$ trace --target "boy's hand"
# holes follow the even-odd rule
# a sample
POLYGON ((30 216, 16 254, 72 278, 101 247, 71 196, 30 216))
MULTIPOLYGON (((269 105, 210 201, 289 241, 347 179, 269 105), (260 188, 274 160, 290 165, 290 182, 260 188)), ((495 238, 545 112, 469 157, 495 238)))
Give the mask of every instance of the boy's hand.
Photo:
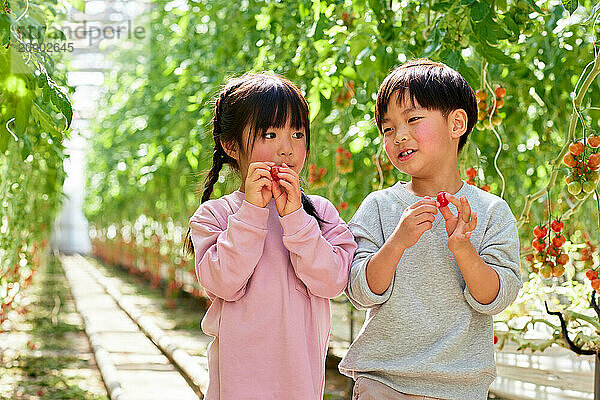
POLYGON ((403 250, 407 249, 415 244, 426 230, 431 229, 432 225, 435 220, 435 215, 438 211, 435 200, 428 197, 415 203, 405 209, 402 215, 393 235, 396 238, 395 241, 403 250))
MULTIPOLYGON (((476 212, 471 213, 470 206, 465 196, 461 197, 460 200, 450 194, 446 193, 446 198, 448 201, 456 206, 458 213, 457 217, 452 213, 447 205, 439 208, 442 215, 446 222, 446 230, 449 238, 448 241, 448 248, 453 252, 462 248, 466 245, 470 243, 470 239, 471 233, 475 228, 477 224, 477 217, 476 212)), ((439 207, 440 203, 436 201, 436 205, 439 207)))
POLYGON ((275 179, 271 181, 271 189, 278 213, 282 217, 291 213, 297 210, 301 207, 301 193, 298 173, 288 166, 284 162, 278 171, 277 175, 279 179, 276 181, 275 179))
POLYGON ((271 189, 272 184, 271 180, 270 167, 275 164, 271 162, 254 162, 249 164, 248 171, 245 183, 245 200, 254 205, 260 207, 265 207, 273 196, 271 189))

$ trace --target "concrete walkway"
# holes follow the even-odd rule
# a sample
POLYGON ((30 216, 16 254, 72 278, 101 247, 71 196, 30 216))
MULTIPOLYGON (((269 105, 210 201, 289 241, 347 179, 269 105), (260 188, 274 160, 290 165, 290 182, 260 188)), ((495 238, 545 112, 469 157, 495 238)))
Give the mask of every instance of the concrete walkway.
POLYGON ((81 263, 82 258, 75 256, 71 257, 63 256, 61 261, 70 285, 77 309, 85 321, 86 329, 111 399, 126 400, 162 400, 166 399, 195 400, 201 398, 191 387, 169 360, 116 303, 105 291, 81 263))

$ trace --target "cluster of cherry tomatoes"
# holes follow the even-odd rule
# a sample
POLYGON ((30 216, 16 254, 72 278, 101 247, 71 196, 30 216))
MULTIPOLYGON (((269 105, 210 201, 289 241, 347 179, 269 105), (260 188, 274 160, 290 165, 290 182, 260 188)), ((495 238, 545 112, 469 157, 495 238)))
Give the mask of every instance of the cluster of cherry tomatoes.
POLYGON ((565 271, 564 265, 568 262, 569 256, 563 251, 562 247, 567 240, 561 233, 564 227, 564 222, 555 219, 550 225, 551 231, 554 235, 549 234, 547 226, 536 226, 533 231, 534 237, 532 244, 537 253, 531 254, 526 258, 531 264, 532 271, 539 274, 542 278, 558 277, 562 276, 565 271))
POLYGON ((491 129, 492 125, 497 126, 502 123, 502 117, 498 114, 498 110, 504 106, 504 97, 506 94, 506 89, 498 85, 494 91, 496 98, 496 107, 494 108, 493 102, 490 102, 489 107, 486 101, 487 99, 487 92, 483 89, 478 89, 476 92, 478 115, 478 120, 479 122, 476 126, 480 129, 491 129), (489 116, 492 115, 491 122, 489 116))
MULTIPOLYGON (((471 185, 476 185, 475 178, 476 178, 478 173, 476 169, 472 167, 468 167, 470 168, 467 168, 466 173, 468 178, 466 182, 471 185)), ((491 188, 489 184, 486 184, 480 187, 480 188, 485 191, 490 192, 491 188)))
POLYGON ((596 291, 598 293, 600 293, 600 282, 598 270, 594 269, 588 269, 586 272, 586 276, 590 281, 592 289, 596 291))
POLYGON ((336 151, 335 165, 338 171, 342 174, 349 173, 353 171, 353 166, 352 153, 339 146, 336 151))
POLYGON ((584 198, 595 190, 600 177, 599 168, 600 170, 600 153, 597 151, 600 146, 600 136, 590 135, 587 139, 571 143, 569 147, 569 151, 563 159, 564 164, 571 168, 571 170, 566 179, 567 189, 573 196, 580 200, 584 198))
POLYGON ((309 170, 308 181, 312 189, 323 187, 326 185, 324 179, 325 174, 327 173, 327 169, 323 167, 317 168, 315 164, 309 165, 309 170))

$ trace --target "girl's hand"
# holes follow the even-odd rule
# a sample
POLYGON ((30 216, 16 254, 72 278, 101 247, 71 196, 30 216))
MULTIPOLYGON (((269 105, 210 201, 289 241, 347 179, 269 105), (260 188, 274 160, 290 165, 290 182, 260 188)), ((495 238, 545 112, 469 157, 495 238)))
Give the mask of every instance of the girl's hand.
POLYGON ((275 164, 271 162, 254 162, 249 164, 245 185, 245 200, 254 205, 260 207, 265 207, 273 196, 271 189, 272 184, 271 180, 270 167, 275 164))
POLYGON ((393 236, 395 241, 402 251, 407 249, 415 244, 426 230, 431 229, 436 215, 438 211, 434 200, 427 197, 415 203, 405 209, 395 230, 393 236))
POLYGON ((287 166, 287 164, 283 163, 278 172, 279 181, 272 180, 271 185, 271 189, 279 215, 283 217, 297 210, 301 207, 301 193, 298 173, 287 166))
MULTIPOLYGON (((466 245, 470 243, 470 239, 471 233, 475 228, 477 224, 477 217, 476 212, 471 213, 470 206, 465 196, 461 197, 460 200, 446 192, 446 199, 457 207, 458 215, 456 216, 451 212, 448 206, 440 207, 440 211, 446 221, 446 228, 449 239, 448 240, 448 248, 453 252, 462 248, 466 245)), ((439 207, 439 203, 436 200, 436 203, 439 207)))

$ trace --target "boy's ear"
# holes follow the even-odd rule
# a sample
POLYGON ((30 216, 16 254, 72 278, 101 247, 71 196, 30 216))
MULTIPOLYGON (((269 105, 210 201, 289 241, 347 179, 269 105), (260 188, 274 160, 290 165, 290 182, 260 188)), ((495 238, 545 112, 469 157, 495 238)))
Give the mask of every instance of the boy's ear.
POLYGON ((449 114, 448 119, 448 125, 450 133, 453 138, 458 138, 466 132, 468 123, 468 117, 466 112, 462 109, 456 109, 449 114))
POLYGON ((227 142, 223 142, 222 140, 221 144, 226 154, 230 157, 234 159, 239 162, 239 152, 237 144, 235 141, 227 142))

